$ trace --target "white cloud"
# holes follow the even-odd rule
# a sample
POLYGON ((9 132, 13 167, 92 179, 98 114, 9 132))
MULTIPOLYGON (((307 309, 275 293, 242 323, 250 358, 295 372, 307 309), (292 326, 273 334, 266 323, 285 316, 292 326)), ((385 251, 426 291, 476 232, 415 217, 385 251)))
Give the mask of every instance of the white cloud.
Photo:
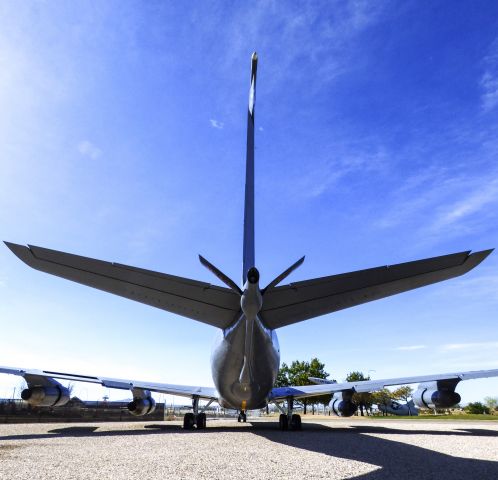
POLYGON ((367 150, 374 148, 371 144, 367 143, 366 145, 333 145, 328 147, 328 150, 336 152, 334 158, 328 158, 321 162, 317 162, 313 169, 300 176, 299 180, 294 185, 294 191, 299 198, 316 198, 327 192, 345 177, 352 175, 368 175, 385 171, 388 166, 388 156, 385 150, 382 146, 378 146, 374 152, 367 150))
POLYGON ((79 152, 81 155, 89 157, 94 160, 100 157, 102 153, 101 149, 96 146, 89 141, 88 140, 84 140, 79 143, 77 147, 79 152))
POLYGON ((406 351, 411 351, 425 349, 428 347, 425 345, 410 345, 408 346, 400 346, 395 348, 395 350, 406 351))
POLYGON ((224 122, 222 122, 218 120, 214 119, 210 119, 210 123, 213 128, 219 129, 223 129, 224 127, 224 122))
POLYGON ((488 342, 482 342, 460 343, 446 344, 441 346, 441 350, 445 351, 466 350, 471 350, 494 349, 498 349, 498 341, 492 341, 488 342))
POLYGON ((477 213, 490 204, 498 202, 498 179, 494 179, 490 180, 486 177, 481 180, 476 186, 461 199, 451 204, 447 207, 441 210, 439 214, 429 228, 432 234, 443 230, 447 233, 447 227, 451 226, 463 221, 473 214, 477 213))
POLYGON ((485 112, 492 110, 498 105, 498 38, 496 38, 489 48, 489 52, 484 59, 485 70, 480 80, 480 85, 483 92, 481 98, 482 107, 485 112))

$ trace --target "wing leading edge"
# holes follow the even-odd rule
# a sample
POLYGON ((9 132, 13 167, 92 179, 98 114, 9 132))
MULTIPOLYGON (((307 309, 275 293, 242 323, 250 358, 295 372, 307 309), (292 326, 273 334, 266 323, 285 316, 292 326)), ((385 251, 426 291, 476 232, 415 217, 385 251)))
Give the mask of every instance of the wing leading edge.
POLYGON ((301 398, 324 395, 350 390, 361 393, 377 391, 389 386, 438 381, 451 381, 455 383, 465 380, 494 377, 498 377, 498 369, 487 370, 463 372, 439 374, 388 379, 370 380, 354 382, 330 383, 315 385, 280 387, 272 389, 270 397, 270 401, 275 401, 284 400, 290 397, 297 398, 301 398))
POLYGON ((484 260, 493 251, 493 249, 472 253, 468 251, 399 264, 368 269, 298 282, 274 288, 265 293, 261 315, 263 320, 268 327, 274 329, 319 316, 428 285, 462 275, 472 269, 484 260))
POLYGON ((8 247, 15 255, 32 268, 133 300, 221 328, 226 328, 236 319, 240 310, 240 297, 233 290, 198 281, 115 263, 108 262, 34 246, 26 246, 5 242, 8 247))
POLYGON ((191 386, 148 382, 136 380, 118 379, 96 376, 92 376, 50 371, 31 369, 25 369, 10 367, 0 367, 0 373, 16 375, 21 376, 37 385, 45 385, 51 379, 60 379, 75 382, 82 382, 99 384, 105 387, 126 390, 131 390, 138 389, 173 395, 189 397, 197 396, 201 399, 212 400, 218 400, 218 395, 215 389, 211 387, 191 386))

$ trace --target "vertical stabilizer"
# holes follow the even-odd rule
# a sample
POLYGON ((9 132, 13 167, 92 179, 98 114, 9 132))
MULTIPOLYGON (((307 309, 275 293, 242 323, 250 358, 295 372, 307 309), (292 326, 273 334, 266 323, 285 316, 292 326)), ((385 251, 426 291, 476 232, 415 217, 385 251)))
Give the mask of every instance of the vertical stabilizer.
POLYGON ((248 115, 247 136, 246 170, 245 189, 244 226, 243 255, 243 270, 242 275, 243 285, 246 281, 247 273, 249 269, 255 266, 255 243, 254 239, 255 235, 254 221, 254 120, 256 92, 256 79, 258 58, 255 51, 251 58, 251 79, 249 95, 248 115))

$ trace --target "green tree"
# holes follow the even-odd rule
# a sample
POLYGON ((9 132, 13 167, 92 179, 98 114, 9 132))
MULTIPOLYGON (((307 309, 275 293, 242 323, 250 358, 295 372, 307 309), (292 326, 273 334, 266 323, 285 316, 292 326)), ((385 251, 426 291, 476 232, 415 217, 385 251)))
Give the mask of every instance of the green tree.
MULTIPOLYGON (((279 370, 275 384, 276 387, 283 387, 292 385, 297 386, 311 385, 312 383, 308 377, 326 378, 330 375, 325 370, 325 365, 316 358, 312 358, 310 362, 295 360, 289 366, 285 363, 282 364, 279 370)), ((305 398, 299 401, 303 406, 304 412, 302 413, 306 414, 308 405, 312 405, 313 407, 318 403, 329 403, 331 395, 325 395, 325 396, 305 398)))
MULTIPOLYGON (((310 364, 306 361, 302 361, 296 360, 291 363, 289 370, 289 377, 290 385, 298 386, 302 386, 311 384, 308 378, 309 378, 310 364)), ((305 416, 307 413, 307 407, 310 403, 310 399, 304 398, 299 401, 303 406, 303 412, 305 416)))
POLYGON ((489 408, 480 402, 471 402, 466 406, 464 410, 468 413, 471 414, 489 414, 490 412, 489 408))
POLYGON ((290 385, 290 374, 288 365, 285 362, 280 366, 275 383, 274 387, 285 387, 290 385))
MULTIPOLYGON (((359 393, 355 392, 353 395, 353 401, 359 406, 360 410, 361 416, 364 416, 364 410, 370 409, 372 405, 372 393, 359 393)), ((353 371, 348 374, 346 378, 346 382, 354 382, 370 380, 370 376, 366 376, 361 372, 357 371, 353 371)))
POLYGON ((413 394, 413 388, 409 386, 402 386, 394 390, 391 395, 393 399, 402 401, 407 402, 409 401, 413 394))
MULTIPOLYGON (((319 359, 315 357, 316 358, 312 358, 309 364, 309 373, 308 377, 312 377, 325 379, 330 375, 325 370, 325 364, 319 361, 319 359)), ((311 397, 309 400, 312 406, 312 413, 314 414, 315 405, 321 404, 325 406, 329 404, 331 400, 332 395, 321 395, 323 396, 311 397)), ((312 383, 308 382, 310 384, 312 383)))
POLYGON ((492 411, 493 410, 497 411, 498 409, 498 398, 496 397, 485 397, 484 400, 484 402, 488 408, 492 411))
MULTIPOLYGON (((392 392, 391 392, 386 388, 383 389, 372 393, 370 397, 372 404, 377 404, 375 405, 386 407, 390 404, 392 396, 392 392)), ((382 411, 382 415, 385 416, 388 414, 386 412, 382 411)))

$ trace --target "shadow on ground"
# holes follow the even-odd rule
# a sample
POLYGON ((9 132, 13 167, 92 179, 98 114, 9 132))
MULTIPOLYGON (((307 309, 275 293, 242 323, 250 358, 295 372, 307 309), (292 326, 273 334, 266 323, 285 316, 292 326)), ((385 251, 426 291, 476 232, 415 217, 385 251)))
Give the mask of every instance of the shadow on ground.
POLYGON ((408 478, 431 479, 447 478, 452 480, 469 479, 498 479, 498 462, 456 457, 406 443, 411 435, 425 435, 431 437, 438 437, 442 443, 447 436, 468 437, 468 442, 477 437, 498 437, 498 431, 485 429, 465 428, 444 431, 418 430, 413 431, 392 427, 368 426, 354 426, 347 428, 308 423, 303 424, 303 432, 278 431, 274 422, 255 422, 250 424, 229 426, 217 425, 211 423, 206 430, 196 431, 184 431, 177 425, 165 424, 147 425, 128 430, 99 431, 99 426, 78 426, 52 429, 48 433, 0 436, 0 441, 38 439, 61 437, 102 437, 128 435, 159 435, 164 434, 203 435, 219 432, 225 432, 255 434, 273 442, 334 457, 363 462, 380 467, 378 470, 352 478, 363 480, 398 479, 408 478), (394 435, 400 436, 405 442, 381 438, 372 435, 394 435))

